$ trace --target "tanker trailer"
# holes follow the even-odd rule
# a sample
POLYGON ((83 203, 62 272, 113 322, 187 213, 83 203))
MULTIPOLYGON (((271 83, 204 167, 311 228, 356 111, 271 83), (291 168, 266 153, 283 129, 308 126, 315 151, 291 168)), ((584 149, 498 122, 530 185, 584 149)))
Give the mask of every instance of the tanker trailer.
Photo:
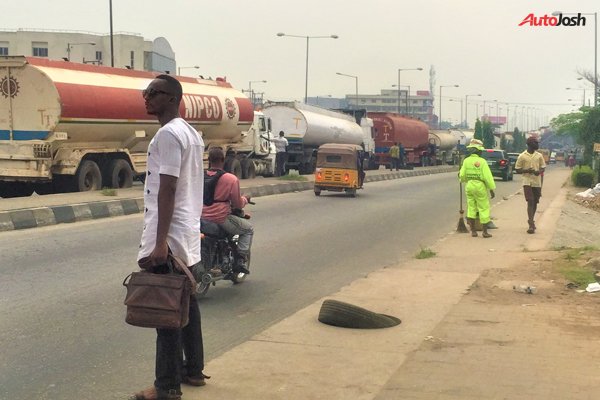
MULTIPOLYGON (((20 56, 1 56, 0 61, 0 197, 29 196, 34 190, 40 194, 57 192, 94 190, 103 187, 131 187, 133 177, 145 175, 147 145, 160 126, 155 117, 147 114, 141 92, 157 74, 149 72, 123 69, 20 56)), ((203 134, 206 144, 234 142, 244 131, 248 131, 254 118, 252 106, 248 98, 222 79, 216 81, 179 77, 184 92, 179 114, 203 134)))
POLYGON ((453 134, 445 130, 433 130, 429 132, 429 142, 435 143, 437 151, 436 160, 438 164, 455 164, 457 160, 457 144, 458 142, 453 134))
POLYGON ((381 165, 391 169, 391 161, 389 155, 389 149, 395 143, 401 143, 405 149, 405 158, 404 162, 407 164, 420 165, 422 161, 422 156, 427 154, 428 136, 428 128, 426 124, 419 120, 403 116, 393 113, 373 112, 369 112, 368 115, 373 121, 376 130, 375 143, 376 147, 375 152, 375 157, 376 169, 381 165))
POLYGON ((268 103, 263 110, 264 114, 271 119, 273 135, 277 135, 280 131, 284 132, 289 144, 287 151, 286 171, 293 169, 298 170, 300 174, 308 174, 313 172, 316 164, 316 155, 314 151, 321 145, 326 143, 349 144, 363 145, 363 129, 357 124, 352 116, 296 102, 288 102, 284 103, 268 103))

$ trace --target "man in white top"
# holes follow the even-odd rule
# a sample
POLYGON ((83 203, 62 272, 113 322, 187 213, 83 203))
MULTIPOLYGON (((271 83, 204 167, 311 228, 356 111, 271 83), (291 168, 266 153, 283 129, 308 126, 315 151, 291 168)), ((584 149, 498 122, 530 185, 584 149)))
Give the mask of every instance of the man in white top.
POLYGON ((541 196, 542 178, 546 165, 542 154, 537 151, 539 144, 536 137, 530 136, 527 140, 527 149, 519 155, 515 165, 515 171, 519 174, 523 174, 523 189, 525 198, 527 202, 528 224, 529 225, 527 233, 531 234, 535 233, 536 228, 534 220, 535 214, 537 209, 537 205, 541 196))
MULTIPOLYGON (((179 107, 182 96, 182 85, 174 78, 168 75, 158 75, 143 92, 147 113, 158 117, 161 127, 148 146, 147 171, 144 190, 145 213, 143 230, 137 264, 142 268, 157 273, 168 273, 167 258, 169 251, 183 260, 188 267, 200 262, 200 218, 202 211, 203 185, 203 157, 204 143, 198 132, 179 116, 179 107)), ((180 383, 186 383, 201 387, 204 383, 204 359, 199 307, 194 297, 190 301, 188 325, 181 329, 157 329, 155 379, 153 386, 132 396, 136 400, 162 399, 179 400, 181 396, 180 383), (185 371, 182 361, 185 353, 185 371)))
POLYGON ((276 153, 276 165, 275 176, 281 176, 285 175, 285 164, 287 155, 286 148, 288 146, 288 142, 284 135, 284 131, 279 131, 279 137, 271 139, 275 143, 276 153))

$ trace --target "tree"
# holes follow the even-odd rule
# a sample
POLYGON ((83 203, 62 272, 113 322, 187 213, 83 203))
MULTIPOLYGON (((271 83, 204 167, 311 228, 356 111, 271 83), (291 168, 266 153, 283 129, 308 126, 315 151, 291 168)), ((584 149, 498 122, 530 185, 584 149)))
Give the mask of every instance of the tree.
POLYGON ((524 133, 520 132, 518 128, 515 127, 514 131, 513 132, 513 139, 512 150, 515 152, 519 152, 519 153, 525 150, 526 146, 526 141, 524 133))
POLYGON ((495 138, 493 132, 493 128, 491 122, 487 120, 485 120, 482 124, 483 142, 484 148, 488 149, 492 149, 495 148, 495 138))
POLYGON ((501 149, 506 151, 509 152, 508 145, 509 144, 507 139, 506 138, 504 134, 503 134, 501 138, 500 145, 500 147, 501 149))
POLYGON ((474 139, 482 140, 483 138, 482 124, 479 118, 477 118, 476 121, 475 126, 474 139))
POLYGON ((573 136, 578 144, 584 146, 584 162, 590 166, 593 153, 593 144, 600 142, 600 107, 587 107, 583 106, 575 113, 562 114, 552 120, 550 124, 554 127, 558 134, 569 135, 573 136))

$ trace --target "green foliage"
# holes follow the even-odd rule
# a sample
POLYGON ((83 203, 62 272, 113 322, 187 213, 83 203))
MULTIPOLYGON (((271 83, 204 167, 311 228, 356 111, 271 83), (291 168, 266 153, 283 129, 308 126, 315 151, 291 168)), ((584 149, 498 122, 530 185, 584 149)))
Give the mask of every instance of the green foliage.
POLYGON ((574 185, 580 187, 584 187, 591 188, 594 184, 594 173, 592 169, 586 165, 581 166, 576 166, 572 172, 571 179, 574 185))
POLYGON ((482 140, 483 138, 482 124, 479 118, 477 118, 475 125, 474 139, 482 140))
POLYGON ((513 140, 511 152, 519 152, 519 153, 525 150, 526 148, 526 141, 524 133, 520 132, 518 128, 515 127, 513 134, 513 140))
POLYGON ((299 173, 295 171, 291 171, 286 175, 284 175, 278 178, 279 180, 292 181, 307 181, 307 179, 305 176, 299 175, 299 173))
POLYGON ((102 187, 101 194, 104 196, 117 196, 117 190, 113 188, 104 187, 103 189, 102 187))
POLYGON ((508 149, 509 143, 504 135, 503 134, 500 143, 500 148, 508 152, 510 150, 508 149))
POLYGON ((600 142, 600 107, 587 107, 583 106, 575 113, 562 114, 552 120, 551 124, 559 134, 570 135, 574 137, 577 143, 584 146, 584 162, 589 165, 593 155, 593 144, 600 142))
POLYGON ((428 248, 421 247, 421 249, 415 256, 415 258, 420 259, 425 259, 434 257, 437 253, 434 251, 428 248))
POLYGON ((493 132, 493 127, 490 121, 486 120, 482 122, 483 142, 484 148, 488 149, 492 149, 495 148, 495 138, 493 132))

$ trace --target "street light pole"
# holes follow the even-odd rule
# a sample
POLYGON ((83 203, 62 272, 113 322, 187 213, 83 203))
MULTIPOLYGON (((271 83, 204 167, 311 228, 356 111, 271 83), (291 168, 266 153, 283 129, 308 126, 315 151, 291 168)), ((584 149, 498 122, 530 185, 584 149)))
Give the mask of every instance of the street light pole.
POLYGON ((583 88, 575 88, 567 87, 566 90, 582 90, 583 92, 583 97, 582 106, 585 106, 585 97, 586 99, 585 90, 587 89, 583 88))
POLYGON ((197 65, 193 66, 179 67, 178 66, 178 71, 177 75, 181 76, 181 69, 197 69, 201 68, 197 65))
POLYGON ((440 91, 439 89, 440 94, 440 98, 439 103, 440 107, 439 108, 439 119, 438 128, 441 129, 442 117, 442 88, 445 87, 459 87, 459 85, 440 85, 440 91))
POLYGON ((355 79, 355 108, 358 109, 358 76, 336 72, 337 75, 343 76, 350 77, 355 79))
POLYGON ((111 67, 114 67, 114 52, 113 31, 113 21, 112 4, 112 0, 109 0, 109 5, 110 25, 110 41, 111 61, 111 67))
POLYGON ((462 99, 449 99, 449 101, 455 102, 459 101, 461 105, 461 110, 460 115, 461 121, 460 126, 462 127, 463 110, 463 103, 462 99))
MULTIPOLYGON (((469 128, 468 117, 467 118, 468 112, 468 97, 473 97, 477 96, 481 97, 483 95, 479 94, 469 94, 465 95, 465 122, 467 130, 469 128)), ((478 110, 477 113, 478 115, 478 110)))
POLYGON ((255 97, 254 93, 252 89, 252 83, 267 83, 267 80, 256 80, 252 81, 249 81, 249 91, 251 98, 251 99, 253 106, 257 106, 255 104, 255 97))
MULTIPOLYGON (((397 85, 398 89, 398 94, 397 98, 398 102, 397 109, 397 113, 400 114, 400 98, 401 78, 401 71, 422 71, 423 69, 422 67, 419 67, 415 68, 406 68, 398 69, 398 81, 397 85)), ((406 99, 406 112, 408 109, 408 94, 407 92, 406 99)))
POLYGON ((327 36, 311 36, 295 35, 291 35, 280 32, 276 36, 281 37, 288 36, 286 37, 305 38, 306 40, 306 51, 305 84, 305 90, 304 103, 307 104, 308 90, 308 76, 309 54, 309 39, 324 38, 328 38, 337 39, 340 37, 334 34, 327 36))

